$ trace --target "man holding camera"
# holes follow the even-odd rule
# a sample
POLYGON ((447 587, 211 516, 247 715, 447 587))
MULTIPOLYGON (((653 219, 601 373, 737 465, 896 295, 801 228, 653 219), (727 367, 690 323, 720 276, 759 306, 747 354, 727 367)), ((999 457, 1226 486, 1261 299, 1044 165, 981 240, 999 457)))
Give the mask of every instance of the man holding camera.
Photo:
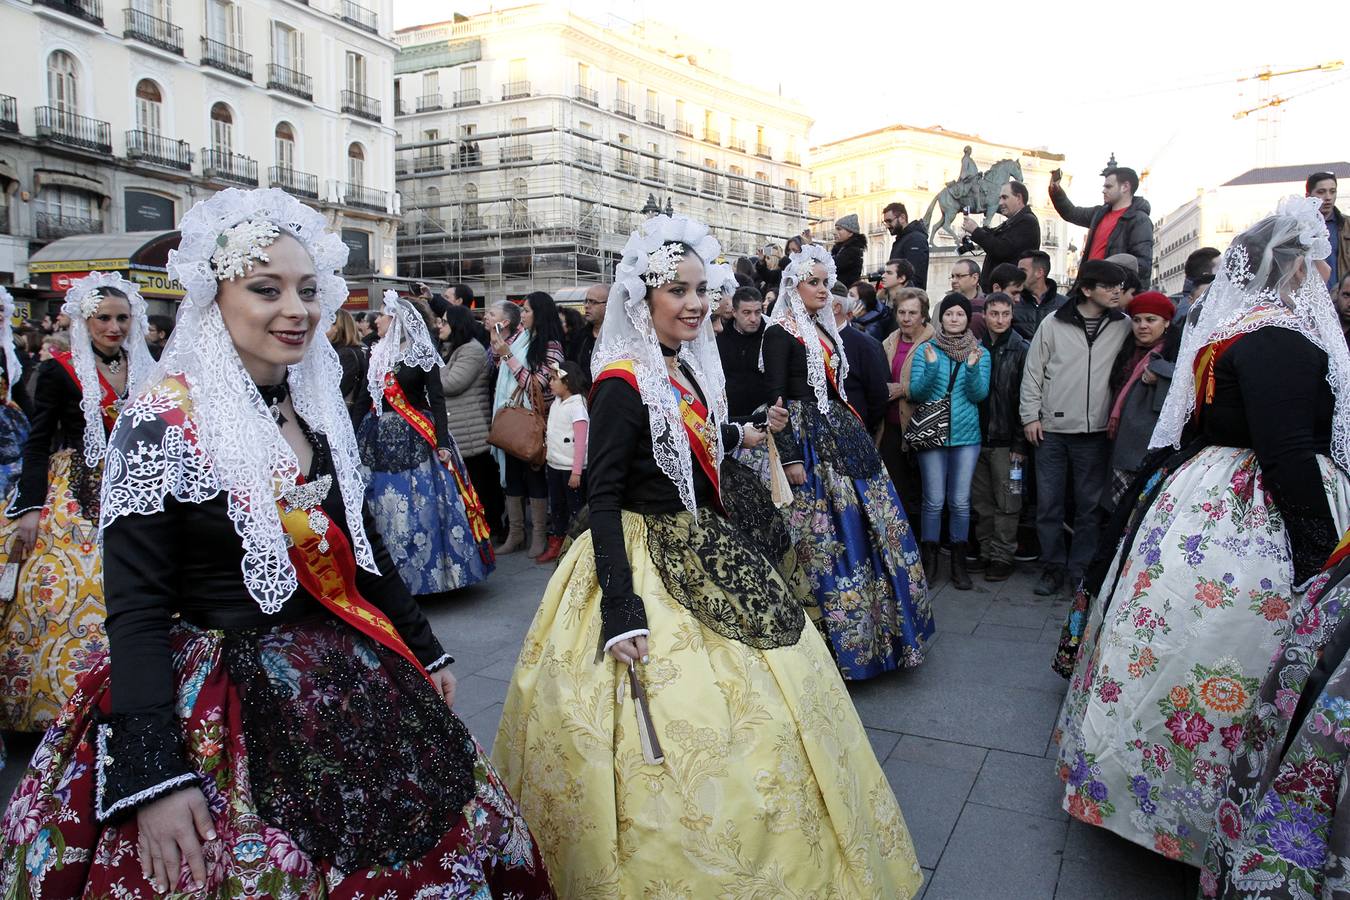
POLYGON ((1015 267, 1023 252, 1040 248, 1041 233, 1038 219, 1029 207, 1029 193, 1025 185, 1016 181, 1010 181, 1001 187, 997 211, 1006 218, 1001 224, 993 228, 975 225, 974 220, 968 216, 963 219, 961 227, 968 239, 985 251, 985 258, 980 277, 980 288, 987 293, 992 290, 992 272, 998 264, 1009 263, 1015 267))
POLYGON ((1148 290, 1151 284, 1151 272, 1154 243, 1154 227, 1150 217, 1151 207, 1147 200, 1135 195, 1139 187, 1139 176, 1133 169, 1126 167, 1112 167, 1105 171, 1102 191, 1103 205, 1089 207, 1075 207, 1069 200, 1061 185, 1062 173, 1058 168, 1051 173, 1049 192, 1053 207, 1065 221, 1088 229, 1082 261, 1102 260, 1119 253, 1129 253, 1136 258, 1140 290, 1148 290))

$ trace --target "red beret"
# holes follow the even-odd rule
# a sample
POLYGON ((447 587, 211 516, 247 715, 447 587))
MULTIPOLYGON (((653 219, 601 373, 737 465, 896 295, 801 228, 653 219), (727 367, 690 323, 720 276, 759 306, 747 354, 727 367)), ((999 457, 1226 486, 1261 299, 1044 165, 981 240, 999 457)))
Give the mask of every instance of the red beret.
POLYGON ((1136 295, 1126 307, 1127 314, 1131 316, 1142 314, 1152 314, 1157 315, 1170 322, 1175 314, 1175 307, 1172 301, 1165 295, 1156 291, 1146 291, 1136 295))

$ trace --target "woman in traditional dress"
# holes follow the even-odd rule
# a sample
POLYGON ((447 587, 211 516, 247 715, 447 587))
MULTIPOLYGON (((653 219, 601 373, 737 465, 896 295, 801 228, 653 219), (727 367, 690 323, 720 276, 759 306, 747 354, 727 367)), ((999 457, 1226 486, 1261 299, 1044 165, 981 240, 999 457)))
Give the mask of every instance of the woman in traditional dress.
POLYGON ((145 304, 136 286, 115 273, 93 273, 72 283, 61 311, 70 318, 70 352, 56 352, 39 368, 32 428, 24 448, 22 472, 0 529, 5 566, 18 565, 16 589, 0 620, 0 729, 39 732, 51 724, 81 678, 106 652, 103 574, 96 533, 103 454, 107 436, 119 414, 129 387, 144 378, 153 362, 146 343, 145 304))
POLYGON ((1306 587, 1330 554, 1350 515, 1350 356, 1317 263, 1328 255, 1326 232, 1315 201, 1293 197, 1232 242, 1197 322, 1186 329, 1169 393, 1152 440, 1154 447, 1180 447, 1151 478, 1138 477, 1115 518, 1124 533, 1113 562, 1092 571, 1078 595, 1058 664, 1075 664, 1058 722, 1059 764, 1069 814, 1169 856, 1198 866, 1204 853, 1215 811, 1254 696, 1306 587))
POLYGON ((29 420, 17 401, 23 368, 16 349, 12 321, 15 309, 12 295, 4 288, 0 286, 0 347, 4 348, 0 360, 4 367, 0 383, 0 496, 8 496, 11 487, 19 475, 22 467, 22 454, 29 431, 29 420))
MULTIPOLYGON (((538 837, 561 897, 910 897, 922 881, 905 823, 826 648, 775 570, 723 516, 717 462, 735 446, 765 440, 761 430, 727 422, 724 382, 709 318, 704 262, 719 252, 706 227, 682 217, 656 216, 629 237, 593 358, 592 413, 598 423, 589 459, 591 525, 562 559, 527 635, 506 702, 493 754, 538 837)), ((769 417, 769 427, 782 428, 786 417, 780 406, 769 417)))
POLYGON ((781 310, 765 331, 761 357, 770 397, 784 399, 791 414, 790 426, 775 436, 781 460, 796 497, 789 513, 799 561, 810 575, 815 599, 811 615, 819 620, 844 677, 858 680, 921 664, 934 627, 919 550, 908 521, 870 435, 856 413, 849 407, 843 389, 848 365, 828 303, 835 278, 833 259, 816 244, 793 256, 782 278, 781 310))
POLYGON ((552 897, 543 863, 513 801, 450 706, 455 691, 450 662, 400 578, 363 508, 362 478, 355 438, 339 389, 339 361, 323 333, 347 293, 340 275, 348 251, 321 216, 279 190, 228 190, 196 205, 181 221, 182 244, 169 258, 169 271, 187 290, 177 326, 156 368, 110 438, 102 507, 111 659, 86 677, 38 748, 1 824, 0 889, 6 896, 146 898, 174 891, 217 897, 552 897))
POLYGON ((366 501, 405 584, 414 596, 436 595, 476 583, 488 577, 495 565, 487 521, 455 443, 449 433, 439 374, 434 371, 442 362, 430 335, 427 313, 393 291, 386 291, 376 326, 380 339, 371 352, 367 384, 375 405, 358 430, 361 458, 370 475, 366 501))

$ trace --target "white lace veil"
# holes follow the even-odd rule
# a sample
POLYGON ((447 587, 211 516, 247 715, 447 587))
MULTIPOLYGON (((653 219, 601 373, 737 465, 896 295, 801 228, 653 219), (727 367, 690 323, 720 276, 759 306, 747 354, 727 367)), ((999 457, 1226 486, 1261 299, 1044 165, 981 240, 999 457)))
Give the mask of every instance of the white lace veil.
POLYGON ((132 321, 123 343, 128 355, 127 399, 132 398, 143 383, 155 363, 147 343, 146 305, 137 285, 117 274, 95 271, 72 282, 66 293, 61 310, 71 321, 69 336, 71 360, 81 387, 81 408, 84 419, 84 458, 87 466, 95 468, 104 455, 106 443, 102 413, 102 390, 88 327, 87 320, 98 312, 101 291, 105 288, 117 289, 127 296, 132 321))
POLYGON ((1185 330, 1171 386, 1150 443, 1150 448, 1180 447, 1183 430, 1195 412, 1194 360, 1203 347, 1265 326, 1283 327, 1301 333, 1329 356, 1328 378, 1335 400, 1331 454, 1342 469, 1350 473, 1350 354, 1325 282, 1319 277, 1313 262, 1327 258, 1331 248, 1317 199, 1291 196, 1280 202, 1275 213, 1262 219, 1233 240, 1202 303, 1199 319, 1185 330), (1261 306, 1272 312, 1260 317, 1251 314, 1261 306), (1300 259, 1303 263, 1301 284, 1297 282, 1300 259))
POLYGON ((297 458, 279 430, 234 347, 216 301, 219 271, 245 272, 253 259, 266 260, 265 247, 257 238, 269 224, 300 242, 315 263, 321 318, 303 359, 288 369, 289 392, 296 411, 312 429, 327 437, 357 562, 368 571, 378 572, 363 524, 364 482, 350 418, 339 390, 342 369, 326 334, 348 292, 340 273, 349 255, 346 245, 327 226, 325 218, 279 189, 226 189, 193 206, 180 222, 181 245, 169 255, 168 270, 186 289, 176 327, 149 378, 120 418, 110 444, 102 489, 101 529, 125 515, 160 512, 167 496, 197 504, 227 490, 228 513, 243 544, 242 572, 246 589, 264 612, 274 615, 298 587, 276 505, 278 488, 292 484, 301 473, 297 458), (130 429, 153 420, 175 402, 160 385, 166 375, 181 373, 189 387, 195 433, 189 441, 179 426, 168 427, 161 448, 130 446, 130 429))
MULTIPOLYGON (((720 246, 704 224, 685 217, 660 215, 647 220, 628 239, 609 295, 608 310, 592 356, 592 376, 598 376, 608 365, 621 360, 632 360, 643 405, 647 408, 656 463, 676 487, 686 510, 696 511, 691 453, 684 431, 678 403, 670 388, 669 375, 652 321, 647 296, 649 286, 645 276, 661 284, 659 271, 651 271, 652 255, 674 241, 690 246, 707 267, 720 255, 720 246)), ((694 341, 685 342, 678 354, 694 373, 708 401, 715 426, 726 421, 725 383, 709 314, 694 341)), ((718 447, 716 458, 720 461, 722 448, 718 447)))
POLYGON ((441 364, 441 360, 421 314, 408 299, 400 297, 394 290, 385 290, 382 299, 382 313, 391 319, 385 335, 372 348, 368 372, 368 385, 377 415, 383 411, 384 378, 400 364, 418 368, 428 372, 441 364))
MULTIPOLYGON (((848 370, 846 356, 829 301, 814 316, 807 311, 797 289, 797 283, 809 277, 815 265, 820 264, 826 271, 827 287, 832 287, 837 279, 837 269, 832 256, 818 244, 806 244, 800 253, 790 254, 789 264, 783 271, 778 315, 771 321, 804 343, 807 356, 807 377, 816 397, 818 411, 826 413, 829 406, 829 393, 824 356, 816 331, 817 322, 831 337, 835 348, 833 356, 836 367, 836 384, 840 397, 846 401, 844 383, 848 370)), ((762 352, 759 366, 763 369, 762 352)))
POLYGON ((12 400, 14 387, 21 377, 22 367, 17 355, 12 328, 12 319, 15 313, 15 303, 9 291, 0 285, 0 341, 3 345, 7 382, 6 400, 12 400))

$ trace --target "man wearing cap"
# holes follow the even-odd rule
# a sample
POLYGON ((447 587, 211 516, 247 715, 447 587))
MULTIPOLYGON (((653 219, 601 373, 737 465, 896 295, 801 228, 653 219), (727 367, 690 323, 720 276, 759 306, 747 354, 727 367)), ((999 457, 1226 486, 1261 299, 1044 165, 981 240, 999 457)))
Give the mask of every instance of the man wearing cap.
POLYGON ((835 222, 835 241, 830 250, 837 268, 837 279, 847 290, 861 278, 867 246, 867 238, 861 232, 858 216, 854 214, 847 214, 835 222))

